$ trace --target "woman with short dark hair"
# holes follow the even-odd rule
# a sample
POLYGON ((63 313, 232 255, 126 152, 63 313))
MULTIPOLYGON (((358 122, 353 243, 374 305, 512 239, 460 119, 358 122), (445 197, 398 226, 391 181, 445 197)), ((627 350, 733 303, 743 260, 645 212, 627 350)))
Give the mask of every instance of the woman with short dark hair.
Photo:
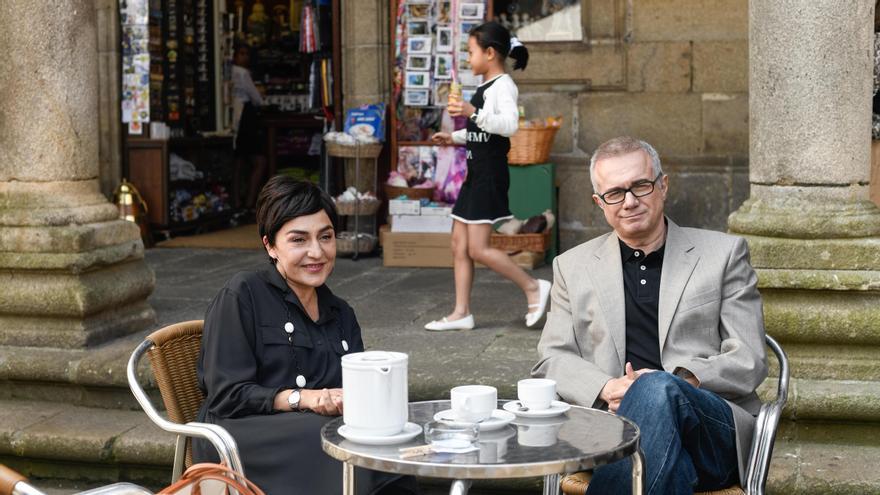
MULTIPOLYGON (((235 274, 217 294, 207 311, 198 368, 199 385, 206 397, 197 420, 225 427, 237 441, 247 477, 269 494, 341 494, 342 464, 323 453, 320 442, 320 427, 342 412, 342 355, 364 350, 360 328, 352 308, 324 285, 335 264, 337 212, 331 197, 311 183, 276 175, 262 189, 257 204, 257 219, 260 237, 272 264, 262 270, 235 274)), ((358 470, 358 493, 418 493, 414 480, 371 471, 358 470)), ((210 444, 196 439, 193 444, 194 461, 218 461, 210 444)))

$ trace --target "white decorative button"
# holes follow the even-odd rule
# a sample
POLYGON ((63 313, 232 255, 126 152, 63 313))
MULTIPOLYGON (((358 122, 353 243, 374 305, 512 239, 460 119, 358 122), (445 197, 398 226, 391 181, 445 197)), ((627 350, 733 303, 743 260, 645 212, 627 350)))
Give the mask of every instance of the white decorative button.
POLYGON ((301 388, 306 386, 306 378, 302 375, 298 375, 296 378, 296 385, 301 388))
POLYGON ((641 267, 640 265, 640 269, 644 271, 645 269, 646 271, 646 266, 642 265, 641 267))
POLYGON ((637 251, 635 251, 634 254, 635 257, 639 257, 640 255, 641 254, 637 251))
POLYGON ((349 346, 346 340, 342 340, 341 343, 344 350, 344 351, 348 351, 349 350, 349 346))
POLYGON ((646 284, 646 280, 645 279, 641 279, 640 282, 643 286, 644 285, 646 284))
POLYGON ((287 322, 284 326, 284 330, 289 334, 293 333, 294 331, 294 326, 291 322, 287 322))

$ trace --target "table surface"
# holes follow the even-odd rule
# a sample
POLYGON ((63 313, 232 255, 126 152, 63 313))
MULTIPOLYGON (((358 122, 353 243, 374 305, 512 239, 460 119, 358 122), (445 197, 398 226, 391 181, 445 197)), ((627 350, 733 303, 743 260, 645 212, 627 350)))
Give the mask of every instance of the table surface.
MULTIPOLYGON (((461 454, 447 454, 435 453, 401 460, 399 448, 426 445, 423 433, 411 441, 387 446, 364 445, 347 440, 337 432, 343 421, 342 416, 325 424, 321 432, 323 450, 334 458, 361 467, 385 472, 450 479, 490 479, 530 477, 582 471, 630 456, 638 449, 638 427, 628 419, 598 410, 574 406, 569 411, 557 417, 537 419, 516 418, 512 423, 499 430, 481 433, 478 442, 479 451, 461 454), (537 441, 547 446, 529 446, 537 441)), ((409 421, 424 427, 436 413, 450 408, 450 401, 413 402, 409 406, 409 421)), ((501 400, 499 408, 506 402, 501 400)))

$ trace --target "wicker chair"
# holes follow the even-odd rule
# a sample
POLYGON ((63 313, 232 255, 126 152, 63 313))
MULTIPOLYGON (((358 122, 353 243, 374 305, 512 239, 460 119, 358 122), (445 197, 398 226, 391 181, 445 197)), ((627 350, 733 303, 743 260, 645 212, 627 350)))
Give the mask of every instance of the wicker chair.
POLYGON ((197 366, 203 326, 203 320, 194 320, 171 325, 158 330, 149 335, 133 352, 128 364, 127 375, 130 388, 141 406, 153 422, 162 429, 177 434, 172 478, 172 482, 177 481, 184 468, 193 464, 189 437, 200 437, 210 441, 217 450, 223 463, 242 475, 244 471, 234 438, 224 429, 216 425, 194 422, 204 398, 197 381, 197 366), (153 373, 167 412, 168 419, 163 418, 156 410, 137 379, 138 363, 145 353, 149 358, 153 373))
MULTIPOLYGON (((752 445, 746 468, 745 489, 737 485, 722 490, 700 493, 696 495, 764 495, 768 471, 780 416, 787 400, 788 388, 790 376, 788 359, 784 351, 776 341, 768 335, 766 339, 767 346, 773 351, 779 363, 779 376, 775 401, 763 404, 759 412, 756 422, 752 445)), ((561 492, 566 495, 582 495, 586 492, 591 476, 590 472, 580 472, 563 477, 560 483, 561 492)))

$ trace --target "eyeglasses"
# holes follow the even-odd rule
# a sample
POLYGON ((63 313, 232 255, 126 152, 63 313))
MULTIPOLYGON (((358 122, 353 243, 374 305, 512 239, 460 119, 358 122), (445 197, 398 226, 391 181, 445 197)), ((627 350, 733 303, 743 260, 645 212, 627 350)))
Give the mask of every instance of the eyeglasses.
POLYGON ((613 189, 597 196, 608 205, 619 204, 625 200, 627 192, 631 193, 636 197, 642 197, 651 194, 654 190, 656 182, 664 175, 660 172, 654 180, 643 180, 635 182, 630 188, 622 189, 613 189))

